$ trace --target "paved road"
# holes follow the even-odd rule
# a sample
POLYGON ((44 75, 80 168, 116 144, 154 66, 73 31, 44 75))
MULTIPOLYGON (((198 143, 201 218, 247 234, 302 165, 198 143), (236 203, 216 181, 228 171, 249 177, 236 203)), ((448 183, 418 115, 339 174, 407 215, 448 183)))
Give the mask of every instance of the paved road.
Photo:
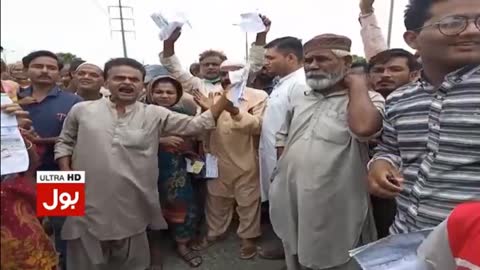
MULTIPOLYGON (((281 270, 284 265, 282 260, 278 261, 264 260, 258 257, 252 260, 242 260, 238 258, 240 242, 234 232, 233 230, 226 240, 217 244, 202 252, 203 258, 203 264, 198 268, 191 268, 184 262, 176 256, 173 250, 173 245, 171 242, 163 248, 165 253, 164 262, 164 270, 189 270, 193 269, 204 270, 281 270)), ((272 233, 268 228, 264 234, 264 239, 270 239, 272 233)))

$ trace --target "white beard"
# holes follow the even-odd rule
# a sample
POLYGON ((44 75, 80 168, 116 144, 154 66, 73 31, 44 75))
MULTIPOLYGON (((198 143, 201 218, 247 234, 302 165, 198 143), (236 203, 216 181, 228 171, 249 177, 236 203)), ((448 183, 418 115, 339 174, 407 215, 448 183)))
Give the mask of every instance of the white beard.
POLYGON ((309 87, 316 91, 323 91, 328 89, 332 87, 342 80, 345 76, 345 72, 342 72, 338 74, 326 74, 326 73, 319 76, 320 74, 316 75, 310 74, 312 73, 307 73, 306 76, 307 77, 306 81, 309 87))

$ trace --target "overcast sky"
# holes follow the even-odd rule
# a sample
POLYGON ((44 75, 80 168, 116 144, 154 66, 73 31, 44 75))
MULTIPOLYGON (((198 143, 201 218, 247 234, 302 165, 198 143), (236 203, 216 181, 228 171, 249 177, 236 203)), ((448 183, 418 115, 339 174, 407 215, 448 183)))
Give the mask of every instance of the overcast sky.
MULTIPOLYGON (((358 18, 358 0, 244 0, 240 1, 228 0, 173 0, 169 1, 151 0, 123 0, 124 5, 133 7, 133 14, 125 10, 125 16, 134 18, 135 25, 126 22, 126 30, 135 30, 135 35, 127 34, 128 55, 146 64, 158 64, 158 54, 162 48, 162 44, 158 38, 158 30, 150 17, 151 13, 163 10, 180 10, 186 13, 192 25, 192 29, 185 29, 177 44, 177 54, 185 66, 196 61, 200 52, 206 49, 221 49, 232 59, 243 59, 245 55, 245 34, 232 24, 239 21, 239 13, 257 10, 272 18, 272 27, 267 40, 283 36, 295 36, 306 41, 316 35, 329 32, 349 36, 353 41, 353 53, 363 55, 363 46, 360 38, 358 18)), ((7 62, 18 60, 33 50, 45 49, 57 52, 71 52, 86 60, 102 65, 108 58, 123 56, 120 33, 111 33, 110 29, 119 30, 119 24, 109 20, 108 6, 118 4, 116 0, 1 0, 1 44, 5 48, 7 62)), ((392 47, 407 48, 402 37, 404 31, 403 20, 403 12, 408 0, 395 0, 395 10, 392 43, 392 47)), ((390 0, 377 0, 375 7, 379 22, 386 36, 390 0)), ((112 17, 118 16, 118 11, 112 10, 112 17)), ((249 38, 249 44, 255 39, 253 33, 249 38)))

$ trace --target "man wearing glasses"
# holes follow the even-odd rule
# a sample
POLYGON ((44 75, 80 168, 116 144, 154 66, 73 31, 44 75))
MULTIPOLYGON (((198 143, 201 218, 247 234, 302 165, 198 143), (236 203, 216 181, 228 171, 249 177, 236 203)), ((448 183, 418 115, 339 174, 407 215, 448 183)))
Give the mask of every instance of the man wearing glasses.
POLYGON ((446 219, 453 208, 463 202, 480 200, 480 1, 464 0, 411 0, 405 14, 405 23, 407 30, 404 36, 405 40, 412 48, 417 50, 423 62, 421 79, 397 90, 388 97, 386 104, 382 138, 369 165, 369 185, 372 194, 385 198, 397 198, 398 209, 394 223, 390 229, 391 234, 406 233, 436 226, 446 219))

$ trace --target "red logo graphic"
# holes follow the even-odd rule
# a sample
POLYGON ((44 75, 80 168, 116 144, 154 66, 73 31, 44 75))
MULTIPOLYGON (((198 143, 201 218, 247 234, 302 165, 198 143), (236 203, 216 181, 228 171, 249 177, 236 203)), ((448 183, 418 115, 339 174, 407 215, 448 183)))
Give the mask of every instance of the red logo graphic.
POLYGON ((39 171, 37 174, 37 216, 83 216, 85 213, 85 173, 81 171, 62 172, 60 171, 39 171))

